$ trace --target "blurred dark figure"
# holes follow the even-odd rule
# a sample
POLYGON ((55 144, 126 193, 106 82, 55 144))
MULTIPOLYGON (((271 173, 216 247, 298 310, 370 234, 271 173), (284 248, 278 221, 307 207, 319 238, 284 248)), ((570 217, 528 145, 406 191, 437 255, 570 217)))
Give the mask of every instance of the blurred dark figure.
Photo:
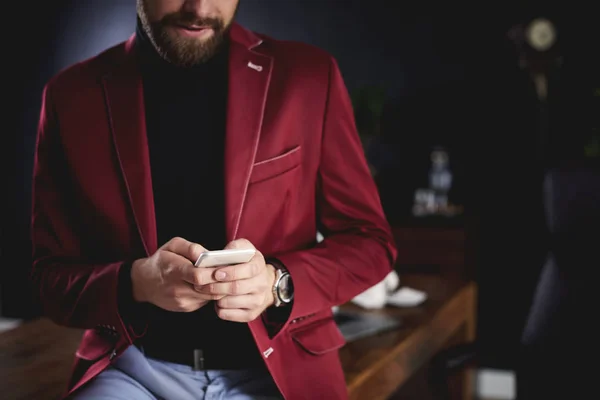
POLYGON ((598 336, 594 328, 597 302, 593 270, 600 265, 600 179, 598 151, 594 152, 593 143, 600 127, 598 103, 600 83, 597 44, 599 37, 597 24, 587 24, 581 19, 572 19, 562 10, 558 13, 541 14, 533 12, 493 30, 505 33, 502 37, 492 35, 481 54, 480 72, 474 76, 478 84, 471 87, 474 100, 470 108, 466 142, 471 148, 466 159, 468 178, 468 208, 479 217, 477 225, 468 235, 477 242, 477 278, 479 289, 478 342, 441 353, 434 365, 434 388, 444 397, 447 393, 447 377, 467 364, 516 371, 518 399, 580 399, 593 390, 595 368, 587 367, 598 336))
POLYGON ((590 269, 600 264, 600 258, 593 243, 600 243, 600 176, 594 161, 585 157, 584 146, 592 128, 591 98, 598 70, 590 51, 584 44, 590 44, 591 32, 583 32, 577 21, 569 20, 563 15, 534 15, 509 29, 504 54, 497 58, 498 78, 490 93, 497 105, 496 118, 490 118, 489 141, 483 145, 479 165, 493 166, 482 183, 480 202, 480 280, 481 286, 480 343, 488 362, 507 369, 517 368, 518 399, 576 398, 592 385, 585 366, 590 348, 596 339, 591 335, 593 317, 590 269))
MULTIPOLYGON (((577 21, 556 18, 562 54, 553 53, 553 48, 542 54, 536 54, 526 42, 521 48, 521 62, 534 81, 545 72, 547 97, 536 86, 538 96, 537 153, 542 175, 542 200, 547 236, 545 254, 522 336, 522 352, 519 359, 517 387, 519 399, 566 398, 582 398, 593 389, 594 379, 591 368, 585 366, 589 361, 590 351, 598 337, 594 319, 596 313, 595 284, 591 278, 592 270, 600 265, 598 246, 600 242, 600 177, 599 160, 586 153, 586 145, 598 127, 598 109, 594 109, 594 92, 600 87, 598 58, 593 49, 600 37, 593 26, 577 21)), ((544 21, 536 20, 529 26, 538 24, 539 36, 549 29, 543 27, 544 21)), ((535 35, 525 29, 525 39, 536 41, 535 35)))

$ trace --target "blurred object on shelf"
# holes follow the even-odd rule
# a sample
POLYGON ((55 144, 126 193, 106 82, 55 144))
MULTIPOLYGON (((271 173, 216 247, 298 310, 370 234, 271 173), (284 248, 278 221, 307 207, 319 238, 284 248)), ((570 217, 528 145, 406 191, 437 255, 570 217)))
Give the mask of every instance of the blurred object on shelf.
POLYGON ((393 271, 387 275, 385 279, 365 291, 354 297, 350 302, 364 309, 369 310, 381 309, 387 306, 402 307, 416 307, 423 303, 428 298, 425 292, 409 287, 400 285, 400 277, 396 271, 393 271))
POLYGON ((400 282, 399 274, 395 271, 391 271, 382 281, 359 294, 351 300, 352 303, 366 309, 381 309, 387 304, 388 298, 397 288, 400 282))
POLYGON ((437 215, 447 217, 453 217, 462 214, 463 210, 462 206, 451 204, 448 195, 452 187, 453 175, 449 165, 449 154, 447 150, 442 147, 435 147, 431 153, 431 166, 429 172, 429 188, 416 188, 412 212, 413 216, 419 217, 437 215))
POLYGON ((426 292, 409 287, 402 287, 387 297, 387 305, 392 306, 404 308, 411 307, 415 307, 420 305, 427 300, 427 294, 426 292))

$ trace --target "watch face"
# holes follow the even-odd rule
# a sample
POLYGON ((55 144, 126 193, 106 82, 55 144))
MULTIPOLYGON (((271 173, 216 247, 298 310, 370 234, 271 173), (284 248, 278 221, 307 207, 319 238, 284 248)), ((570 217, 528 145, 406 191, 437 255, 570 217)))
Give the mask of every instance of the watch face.
POLYGON ((556 32, 553 24, 548 20, 543 18, 539 18, 532 21, 528 26, 526 32, 526 38, 529 45, 538 51, 546 51, 552 47, 556 40, 556 32))
POLYGON ((293 297, 293 287, 290 275, 291 274, 287 273, 282 276, 278 286, 278 294, 281 301, 286 303, 291 301, 293 297))

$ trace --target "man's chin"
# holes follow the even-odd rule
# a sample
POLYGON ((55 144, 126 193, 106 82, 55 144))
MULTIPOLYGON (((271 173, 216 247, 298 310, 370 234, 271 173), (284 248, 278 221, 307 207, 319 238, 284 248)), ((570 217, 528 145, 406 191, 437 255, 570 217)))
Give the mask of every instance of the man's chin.
POLYGON ((165 53, 167 60, 176 65, 183 67, 190 67, 207 62, 209 60, 217 53, 218 47, 215 43, 211 43, 199 40, 199 39, 186 40, 184 44, 180 38, 176 48, 171 47, 171 50, 165 53))

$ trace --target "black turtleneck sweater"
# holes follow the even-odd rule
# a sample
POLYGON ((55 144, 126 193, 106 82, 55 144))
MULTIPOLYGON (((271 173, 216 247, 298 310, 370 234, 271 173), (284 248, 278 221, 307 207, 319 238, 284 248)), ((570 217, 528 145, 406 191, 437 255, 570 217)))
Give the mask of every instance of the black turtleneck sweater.
MULTIPOLYGON (((138 23, 136 42, 142 75, 152 180, 159 246, 176 236, 198 243, 209 249, 222 249, 226 243, 224 201, 224 149, 228 79, 228 45, 207 63, 191 68, 179 68, 167 62, 159 56, 138 23)), ((197 311, 190 313, 173 313, 149 305, 147 334, 140 341, 144 347, 159 347, 164 350, 186 350, 202 349, 206 359, 217 356, 222 359, 244 357, 261 359, 247 324, 224 321, 217 317, 213 304, 209 304, 197 311)))

